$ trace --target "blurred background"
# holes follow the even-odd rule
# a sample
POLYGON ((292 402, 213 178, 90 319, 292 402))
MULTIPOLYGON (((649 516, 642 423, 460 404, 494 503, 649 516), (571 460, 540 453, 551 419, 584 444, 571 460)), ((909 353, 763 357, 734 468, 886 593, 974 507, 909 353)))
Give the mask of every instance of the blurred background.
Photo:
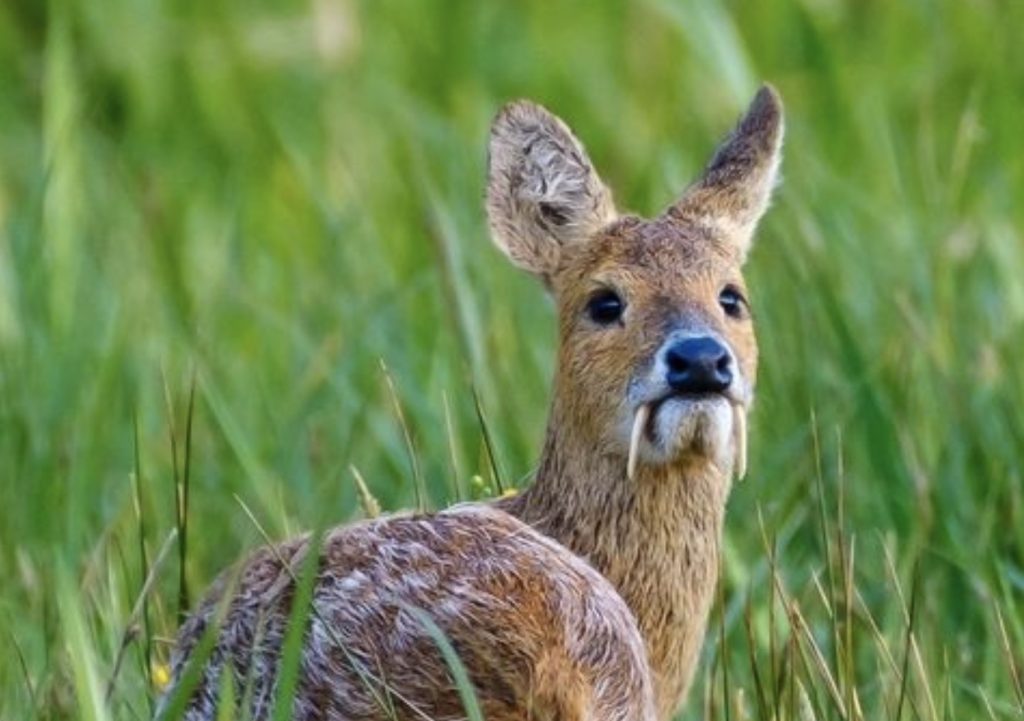
POLYGON ((546 105, 573 125, 624 209, 656 214, 693 178, 763 80, 776 84, 788 106, 784 180, 747 268, 762 354, 748 481, 734 489, 727 525, 721 601, 685 718, 1022 719, 1024 629, 1024 201, 1024 2, 829 0, 573 2, 130 0, 5 0, 0 12, 0 647, 0 719, 145 718, 160 687, 178 616, 218 571, 264 539, 242 503, 273 538, 362 516, 349 466, 356 466, 385 510, 484 496, 528 482, 542 440, 556 338, 552 303, 536 282, 513 269, 490 244, 481 205, 489 120, 504 101, 525 95, 546 105), (133 613, 145 577, 180 515, 187 497, 187 545, 169 545, 145 604, 133 613))

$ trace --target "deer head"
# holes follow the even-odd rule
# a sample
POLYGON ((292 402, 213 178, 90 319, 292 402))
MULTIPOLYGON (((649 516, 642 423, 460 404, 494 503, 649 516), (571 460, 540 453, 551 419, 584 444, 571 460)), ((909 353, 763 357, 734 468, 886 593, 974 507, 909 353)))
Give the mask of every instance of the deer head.
POLYGON ((496 243, 514 263, 537 275, 552 292, 558 307, 560 344, 553 413, 587 449, 620 456, 630 477, 642 466, 704 462, 742 476, 745 467, 746 413, 752 400, 757 367, 757 351, 749 301, 741 272, 757 223, 766 208, 777 177, 783 128, 781 100, 773 89, 765 85, 700 176, 671 207, 652 220, 619 213, 582 146, 565 123, 540 106, 520 100, 505 107, 495 119, 490 136, 487 202, 488 219, 496 243))

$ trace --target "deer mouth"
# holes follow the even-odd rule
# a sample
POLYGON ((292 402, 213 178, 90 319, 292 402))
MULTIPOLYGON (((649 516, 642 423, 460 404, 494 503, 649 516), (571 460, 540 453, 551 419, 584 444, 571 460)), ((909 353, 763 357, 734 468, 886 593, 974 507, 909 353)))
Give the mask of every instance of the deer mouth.
POLYGON ((641 445, 645 442, 651 446, 666 446, 670 439, 661 436, 670 435, 659 429, 659 419, 667 405, 682 406, 682 412, 676 412, 677 418, 670 431, 677 436, 686 432, 702 438, 687 439, 689 444, 706 445, 704 426, 712 423, 711 418, 721 413, 722 407, 718 404, 726 404, 731 412, 731 451, 733 473, 741 480, 746 475, 747 455, 747 437, 746 406, 741 400, 726 393, 713 392, 700 394, 672 393, 638 405, 635 411, 631 430, 627 463, 627 477, 634 478, 639 460, 641 445), (692 419, 701 415, 708 419, 703 423, 693 423, 692 419))
POLYGON ((674 392, 662 396, 646 404, 649 409, 649 417, 645 425, 646 436, 653 439, 658 434, 654 424, 655 419, 665 406, 676 405, 686 408, 692 413, 700 412, 700 410, 712 407, 716 404, 721 403, 737 406, 741 403, 724 392, 687 393, 674 392))

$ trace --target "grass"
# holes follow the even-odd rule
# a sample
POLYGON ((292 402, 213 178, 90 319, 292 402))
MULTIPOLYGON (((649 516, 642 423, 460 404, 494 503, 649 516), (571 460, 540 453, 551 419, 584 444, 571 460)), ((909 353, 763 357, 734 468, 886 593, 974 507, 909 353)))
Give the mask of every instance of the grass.
POLYGON ((1024 719, 1024 363, 1024 148, 1020 2, 906 2, 642 0, 636 3, 490 2, 169 2, 13 0, 0 5, 0 572, 0 719, 147 718, 179 614, 222 567, 262 539, 234 497, 242 499, 274 538, 358 517, 361 500, 349 468, 355 467, 384 508, 444 505, 461 496, 524 482, 540 447, 555 341, 551 305, 534 282, 513 270, 488 243, 481 208, 484 142, 491 114, 511 96, 535 97, 572 122, 625 207, 654 214, 684 187, 763 78, 776 83, 787 103, 786 179, 748 266, 763 358, 747 482, 736 489, 729 510, 720 608, 685 719, 1024 719), (104 696, 125 638, 129 639, 111 699, 104 696), (180 541, 157 568, 155 559, 172 530, 180 541), (155 585, 134 614, 151 568, 155 585))

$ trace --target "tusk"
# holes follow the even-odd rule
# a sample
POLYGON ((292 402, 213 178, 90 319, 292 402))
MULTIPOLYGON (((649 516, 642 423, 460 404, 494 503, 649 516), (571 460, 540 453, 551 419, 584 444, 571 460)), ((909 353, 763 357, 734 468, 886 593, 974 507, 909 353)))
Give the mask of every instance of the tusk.
POLYGON ((644 428, 650 416, 650 405, 644 404, 639 407, 636 413, 631 435, 627 465, 627 476, 631 481, 635 475, 639 446, 644 428))
POLYGON ((738 480, 742 481, 746 475, 747 467, 747 420, 744 406, 738 403, 733 406, 734 459, 734 472, 738 480))

